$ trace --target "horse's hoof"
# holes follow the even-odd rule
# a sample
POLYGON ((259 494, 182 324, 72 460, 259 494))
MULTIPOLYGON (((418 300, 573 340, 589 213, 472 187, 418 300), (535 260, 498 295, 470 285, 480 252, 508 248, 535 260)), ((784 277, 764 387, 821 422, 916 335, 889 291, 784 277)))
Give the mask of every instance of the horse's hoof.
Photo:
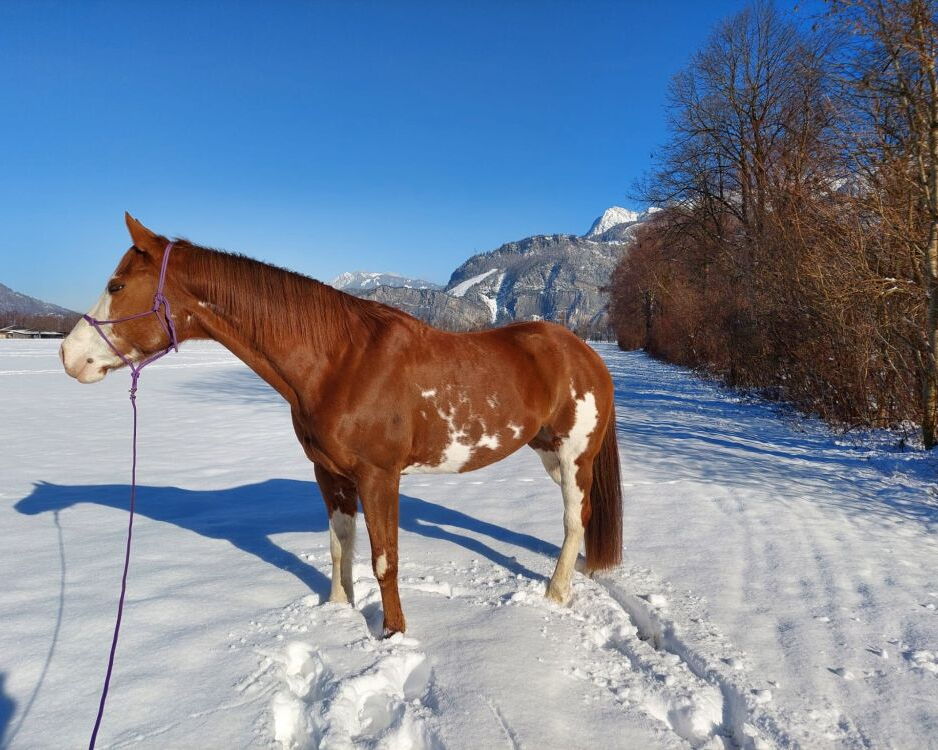
POLYGON ((398 633, 403 634, 406 628, 406 626, 403 620, 399 623, 389 623, 386 619, 383 625, 383 633, 382 638, 387 639, 398 633))
POLYGON ((572 598, 570 592, 562 592, 550 586, 548 586, 544 596, 562 606, 565 606, 569 604, 572 598))

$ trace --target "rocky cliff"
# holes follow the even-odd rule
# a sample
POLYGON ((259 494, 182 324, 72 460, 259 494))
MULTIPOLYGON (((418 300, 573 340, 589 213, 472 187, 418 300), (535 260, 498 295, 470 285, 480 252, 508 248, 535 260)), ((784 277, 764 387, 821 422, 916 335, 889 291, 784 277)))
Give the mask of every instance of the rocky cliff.
POLYGON ((489 323, 490 313, 486 305, 474 301, 451 296, 440 290, 381 286, 374 289, 350 289, 344 290, 359 297, 375 300, 398 308, 436 327, 454 331, 475 329, 484 327, 489 323))
POLYGON ((583 236, 566 234, 538 235, 502 245, 494 250, 472 256, 454 271, 443 291, 384 286, 371 289, 345 290, 401 308, 434 325, 451 329, 462 329, 522 320, 550 320, 597 335, 607 327, 606 297, 600 289, 607 284, 613 269, 627 249, 637 227, 652 212, 638 213, 614 206, 604 212, 583 236))

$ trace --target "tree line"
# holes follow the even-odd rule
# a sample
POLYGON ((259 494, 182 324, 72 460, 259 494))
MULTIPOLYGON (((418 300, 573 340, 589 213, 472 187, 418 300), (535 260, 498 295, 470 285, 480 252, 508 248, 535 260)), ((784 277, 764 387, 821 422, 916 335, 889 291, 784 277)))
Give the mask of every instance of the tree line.
POLYGON ((0 313, 0 328, 12 325, 27 329, 43 331, 51 331, 63 333, 68 333, 80 319, 81 315, 27 315, 11 313, 0 313))
POLYGON ((935 70, 938 47, 938 0, 829 0, 825 13, 810 28, 788 19, 772 3, 758 2, 723 22, 669 86, 668 139, 636 193, 644 200, 663 209, 637 230, 634 242, 610 279, 610 319, 621 347, 645 349, 655 356, 712 373, 731 385, 756 388, 845 427, 919 425, 925 447, 932 448, 938 439, 938 83, 935 70))

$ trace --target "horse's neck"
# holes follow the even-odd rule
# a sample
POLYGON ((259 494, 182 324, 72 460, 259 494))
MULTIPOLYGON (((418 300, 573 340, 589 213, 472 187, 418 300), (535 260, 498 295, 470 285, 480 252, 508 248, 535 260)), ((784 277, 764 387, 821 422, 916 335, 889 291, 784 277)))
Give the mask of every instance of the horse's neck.
POLYGON ((301 307, 293 300, 278 298, 267 299, 263 296, 272 292, 266 285, 254 284, 242 274, 232 276, 231 284, 225 285, 223 294, 212 294, 213 285, 201 285, 196 281, 190 282, 197 298, 195 315, 202 330, 208 338, 218 341, 279 392, 296 408, 302 400, 301 391, 307 392, 348 344, 350 338, 335 331, 337 319, 348 311, 335 309, 340 303, 341 294, 330 287, 311 280, 301 291, 309 297, 301 307), (250 305, 263 305, 278 312, 259 330, 256 322, 256 312, 250 305))

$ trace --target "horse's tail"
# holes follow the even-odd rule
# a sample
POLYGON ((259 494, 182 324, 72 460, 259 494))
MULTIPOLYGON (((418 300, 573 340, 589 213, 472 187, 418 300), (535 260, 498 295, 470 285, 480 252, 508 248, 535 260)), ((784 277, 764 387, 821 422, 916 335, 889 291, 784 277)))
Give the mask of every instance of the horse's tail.
POLYGON ((615 408, 613 404, 600 450, 593 462, 593 474, 590 498, 590 514, 585 530, 586 566, 589 571, 609 568, 619 564, 622 556, 622 499, 620 477, 620 466, 616 430, 615 408))

